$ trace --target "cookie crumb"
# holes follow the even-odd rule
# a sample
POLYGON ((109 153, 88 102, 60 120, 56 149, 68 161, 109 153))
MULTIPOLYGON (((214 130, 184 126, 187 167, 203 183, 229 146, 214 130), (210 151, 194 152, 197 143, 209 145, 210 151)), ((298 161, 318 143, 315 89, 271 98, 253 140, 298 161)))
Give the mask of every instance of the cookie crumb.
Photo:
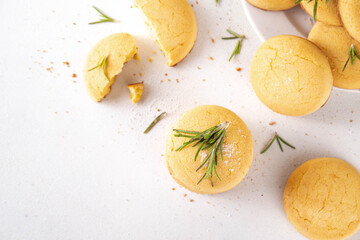
POLYGON ((269 125, 271 126, 276 124, 276 122, 270 122, 269 125))
POLYGON ((70 63, 67 61, 65 61, 62 63, 68 67, 70 67, 70 63))
POLYGON ((214 59, 214 58, 210 56, 209 59, 213 61, 214 59))
POLYGON ((190 202, 194 202, 194 200, 192 199, 190 199, 190 202))
POLYGON ((242 69, 243 68, 236 68, 236 71, 240 72, 242 69))
POLYGON ((172 188, 173 192, 175 189, 176 188, 172 188))
POLYGON ((211 40, 213 44, 215 42, 216 41, 212 38, 211 40))
POLYGON ((72 75, 73 78, 76 78, 77 76, 74 72, 72 75))

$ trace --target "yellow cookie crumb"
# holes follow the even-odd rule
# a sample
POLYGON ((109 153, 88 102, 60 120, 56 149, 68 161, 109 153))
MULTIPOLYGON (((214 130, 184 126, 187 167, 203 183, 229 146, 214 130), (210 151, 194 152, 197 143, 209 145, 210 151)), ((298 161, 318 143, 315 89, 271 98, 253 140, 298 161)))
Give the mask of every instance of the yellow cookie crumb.
POLYGON ((142 95, 144 91, 144 87, 143 82, 139 82, 141 83, 130 84, 129 83, 128 88, 130 92, 130 98, 133 104, 135 104, 140 100, 142 95))

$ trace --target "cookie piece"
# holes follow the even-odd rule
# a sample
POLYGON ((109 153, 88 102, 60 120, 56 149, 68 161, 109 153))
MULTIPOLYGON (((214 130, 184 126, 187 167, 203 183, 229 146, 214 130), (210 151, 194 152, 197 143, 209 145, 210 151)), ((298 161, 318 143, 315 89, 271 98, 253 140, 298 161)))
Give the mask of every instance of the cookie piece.
POLYGON ((353 64, 349 63, 344 71, 343 70, 345 64, 348 58, 351 45, 354 44, 355 48, 360 52, 360 43, 353 39, 348 33, 344 27, 340 26, 333 26, 318 22, 314 26, 310 32, 308 39, 316 44, 325 54, 328 57, 332 71, 334 79, 334 86, 341 88, 348 89, 360 89, 360 61, 356 60, 353 64))
POLYGON ((272 110, 278 113, 291 116, 303 116, 314 112, 322 107, 328 99, 332 90, 333 82, 333 78, 329 62, 326 56, 316 45, 309 41, 299 37, 286 35, 282 35, 271 38, 260 46, 252 60, 250 73, 251 81, 254 90, 259 99, 268 107, 272 110))
POLYGON ((196 107, 186 112, 176 121, 168 136, 166 144, 166 158, 169 171, 176 182, 194 192, 205 194, 213 194, 228 191, 240 183, 247 173, 250 168, 253 157, 253 142, 251 134, 245 123, 233 112, 223 107, 211 105, 205 105, 196 107), (201 183, 197 184, 206 171, 206 168, 201 168, 197 173, 196 171, 207 156, 206 150, 200 152, 198 159, 193 161, 198 147, 187 146, 179 152, 175 150, 189 139, 174 136, 174 129, 194 131, 202 131, 227 121, 231 123, 226 133, 223 148, 223 153, 224 161, 219 158, 216 170, 221 180, 220 182, 215 176, 213 178, 214 186, 212 186, 209 178, 204 179, 201 183))
POLYGON ((145 18, 145 22, 149 30, 152 37, 157 43, 166 56, 168 66, 174 66, 186 57, 193 47, 197 36, 197 21, 193 10, 186 0, 133 0, 135 6, 141 10, 145 18))
POLYGON ((336 240, 345 239, 354 234, 360 228, 360 175, 358 171, 348 163, 342 160, 334 158, 321 158, 311 160, 303 164, 294 171, 289 178, 286 185, 283 197, 285 210, 289 220, 296 229, 303 235, 312 240, 336 240))
POLYGON ((90 51, 87 58, 84 71, 84 81, 90 96, 95 101, 99 102, 110 92, 112 84, 115 82, 117 76, 122 70, 124 64, 128 61, 133 58, 137 51, 135 45, 135 41, 131 35, 126 33, 116 33, 118 34, 113 34, 99 41, 90 51))
POLYGON ((352 37, 358 41, 360 42, 360 1, 358 0, 338 0, 338 7, 341 20, 344 26, 352 37))

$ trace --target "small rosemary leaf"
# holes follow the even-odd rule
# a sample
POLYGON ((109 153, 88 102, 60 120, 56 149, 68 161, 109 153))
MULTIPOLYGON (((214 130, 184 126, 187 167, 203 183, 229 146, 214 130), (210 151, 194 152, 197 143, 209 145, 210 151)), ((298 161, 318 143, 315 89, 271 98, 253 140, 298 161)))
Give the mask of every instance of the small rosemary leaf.
POLYGON ((355 64, 354 63, 356 59, 356 58, 360 60, 360 57, 356 50, 354 45, 352 44, 350 48, 349 55, 349 56, 344 66, 343 71, 344 72, 350 61, 351 59, 351 64, 355 64))
POLYGON ((217 173, 215 166, 214 169, 215 174, 219 181, 221 181, 221 180, 218 174, 217 173))
POLYGON ((282 153, 283 151, 283 149, 278 136, 276 134, 276 140, 281 151, 282 153))
POLYGON ((243 35, 241 35, 235 32, 230 29, 227 29, 226 31, 236 37, 242 39, 246 37, 243 35))
POLYGON ((196 172, 200 170, 203 166, 204 168, 204 166, 209 160, 209 159, 211 156, 209 153, 203 162, 196 170, 196 172))
POLYGON ((106 73, 107 60, 109 55, 107 55, 103 61, 102 66, 103 71, 105 76, 110 83, 110 80, 106 73))
POLYGON ((167 114, 168 113, 164 112, 162 113, 154 119, 152 123, 148 126, 144 132, 144 134, 148 133, 156 124, 164 118, 167 114))
POLYGON ((109 54, 107 54, 100 62, 98 65, 88 70, 89 71, 91 71, 98 68, 102 66, 103 72, 107 80, 110 81, 110 80, 107 75, 106 73, 107 61, 107 60, 109 56, 109 54))
POLYGON ((289 147, 295 149, 296 149, 294 146, 289 143, 279 136, 278 135, 279 140, 289 147))
POLYGON ((100 23, 109 22, 116 22, 116 20, 112 18, 105 14, 96 7, 94 6, 92 6, 103 18, 98 21, 88 23, 91 25, 100 23))
POLYGON ((222 37, 222 40, 229 40, 238 39, 238 37, 222 37))
POLYGON ((196 161, 199 154, 202 149, 203 145, 207 142, 204 141, 200 146, 197 151, 194 158, 194 161, 196 161))
POLYGON ((239 40, 230 58, 229 57, 229 62, 230 62, 232 58, 236 55, 240 53, 241 47, 241 40, 239 40))
POLYGON ((317 22, 317 12, 318 4, 318 0, 313 0, 315 1, 314 4, 314 8, 313 13, 314 21, 317 22))
POLYGON ((274 136, 272 140, 270 142, 265 148, 262 152, 261 150, 261 154, 262 154, 268 151, 268 150, 272 145, 274 142, 276 138, 276 136, 274 136))

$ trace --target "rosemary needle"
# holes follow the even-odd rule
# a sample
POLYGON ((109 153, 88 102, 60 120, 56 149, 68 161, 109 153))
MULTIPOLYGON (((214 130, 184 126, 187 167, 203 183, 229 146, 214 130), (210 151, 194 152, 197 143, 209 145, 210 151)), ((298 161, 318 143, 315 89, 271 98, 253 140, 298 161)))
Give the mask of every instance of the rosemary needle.
POLYGON ((240 53, 242 45, 242 41, 240 40, 238 40, 238 42, 232 54, 229 59, 229 63, 230 62, 232 58, 236 55, 240 53))
POLYGON ((91 71, 97 68, 102 67, 103 72, 107 80, 110 81, 110 80, 106 73, 107 61, 107 60, 109 56, 109 54, 107 54, 100 62, 98 65, 88 70, 89 71, 91 71))
POLYGON ((226 31, 232 35, 234 36, 228 37, 222 37, 222 40, 230 40, 239 39, 235 48, 229 59, 229 63, 233 57, 238 54, 240 54, 240 53, 242 46, 242 41, 245 37, 245 35, 241 35, 235 32, 230 29, 226 29, 226 31))
POLYGON ((281 138, 276 132, 274 136, 268 145, 264 148, 265 149, 261 151, 261 155, 262 154, 268 151, 275 141, 277 142, 279 147, 281 151, 282 152, 283 152, 283 148, 281 143, 283 143, 287 146, 293 149, 297 149, 295 147, 290 144, 282 138, 281 138))
POLYGON ((144 134, 148 133, 158 122, 164 118, 167 114, 168 113, 164 112, 162 113, 154 119, 152 123, 148 126, 144 132, 144 134))
POLYGON ((196 172, 205 166, 206 172, 198 182, 197 184, 199 184, 205 179, 209 177, 212 187, 214 186, 213 179, 213 174, 221 181, 216 170, 216 166, 218 163, 219 153, 222 160, 223 160, 223 145, 227 129, 231 124, 231 122, 224 122, 224 123, 217 125, 206 130, 202 132, 173 129, 175 137, 180 137, 189 138, 190 140, 185 142, 179 147, 174 151, 180 151, 189 145, 194 144, 193 147, 198 147, 194 159, 196 161, 200 152, 200 151, 207 150, 207 155, 204 160, 201 164, 196 170, 196 172), (209 164, 206 166, 204 165, 209 164))
POLYGON ((101 16, 102 18, 98 21, 95 22, 91 22, 89 23, 90 25, 95 24, 107 22, 115 22, 116 20, 108 16, 98 9, 97 7, 93 6, 92 6, 101 16))
POLYGON ((351 64, 354 64, 354 62, 356 59, 357 57, 360 61, 360 57, 356 50, 354 45, 352 44, 350 48, 349 55, 349 56, 344 66, 343 71, 344 72, 350 60, 351 60, 351 64))

